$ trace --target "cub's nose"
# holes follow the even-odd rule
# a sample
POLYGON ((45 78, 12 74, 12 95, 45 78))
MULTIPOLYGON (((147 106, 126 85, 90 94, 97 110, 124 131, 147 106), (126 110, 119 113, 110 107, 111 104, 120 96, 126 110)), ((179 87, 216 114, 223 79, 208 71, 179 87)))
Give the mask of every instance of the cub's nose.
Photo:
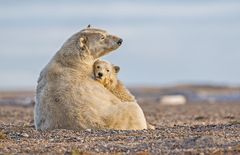
POLYGON ((120 38, 117 42, 118 45, 120 46, 122 44, 123 40, 121 39, 120 38))
POLYGON ((98 76, 101 77, 104 75, 102 73, 98 73, 98 76))

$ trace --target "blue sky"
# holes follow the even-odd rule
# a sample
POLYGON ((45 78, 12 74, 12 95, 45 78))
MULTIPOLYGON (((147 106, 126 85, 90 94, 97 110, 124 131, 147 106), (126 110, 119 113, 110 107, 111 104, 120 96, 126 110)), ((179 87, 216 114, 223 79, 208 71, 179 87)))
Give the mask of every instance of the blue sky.
POLYGON ((115 52, 104 58, 121 67, 120 75, 120 79, 128 85, 168 85, 182 83, 205 83, 228 84, 235 85, 240 84, 240 44, 240 1, 236 0, 220 1, 222 0, 206 0, 192 1, 188 0, 178 1, 129 1, 125 0, 119 1, 48 1, 44 0, 39 2, 19 1, 9 1, 1 2, 0 9, 0 89, 30 88, 34 88, 40 71, 47 64, 50 59, 68 37, 90 24, 95 27, 105 29, 114 34, 121 36, 124 41, 123 45, 115 52))

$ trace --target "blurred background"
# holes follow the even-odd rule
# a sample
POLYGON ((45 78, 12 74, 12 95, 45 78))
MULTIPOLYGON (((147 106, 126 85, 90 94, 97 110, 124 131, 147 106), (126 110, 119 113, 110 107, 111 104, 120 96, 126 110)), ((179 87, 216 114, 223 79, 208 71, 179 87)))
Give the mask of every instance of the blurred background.
POLYGON ((115 52, 103 58, 121 67, 120 78, 123 82, 129 86, 162 86, 186 83, 195 84, 206 84, 227 85, 236 86, 240 84, 240 0, 200 0, 196 1, 184 0, 180 1, 176 0, 162 1, 153 0, 145 1, 129 1, 125 0, 119 1, 83 1, 79 0, 57 1, 48 1, 44 0, 40 1, 18 1, 0 1, 0 90, 25 89, 34 89, 37 83, 36 82, 41 69, 46 65, 55 53, 72 34, 84 28, 89 24, 95 27, 104 29, 123 38, 124 42, 122 46, 115 52))

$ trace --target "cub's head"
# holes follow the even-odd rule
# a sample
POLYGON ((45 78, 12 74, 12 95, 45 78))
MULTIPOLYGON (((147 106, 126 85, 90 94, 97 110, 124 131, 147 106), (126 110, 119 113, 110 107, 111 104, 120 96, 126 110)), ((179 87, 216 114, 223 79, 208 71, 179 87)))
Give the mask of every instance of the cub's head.
POLYGON ((120 70, 120 68, 119 66, 115 66, 112 64, 106 61, 101 60, 97 60, 94 64, 93 66, 94 78, 96 80, 102 84, 106 87, 109 87, 115 85, 117 82, 117 74, 120 70))
POLYGON ((81 34, 79 40, 79 45, 84 51, 85 47, 90 52, 94 59, 96 59, 116 49, 121 45, 123 40, 120 38, 114 35, 108 33, 104 30, 93 28, 92 29, 89 25, 86 29, 84 29, 80 32, 81 34))

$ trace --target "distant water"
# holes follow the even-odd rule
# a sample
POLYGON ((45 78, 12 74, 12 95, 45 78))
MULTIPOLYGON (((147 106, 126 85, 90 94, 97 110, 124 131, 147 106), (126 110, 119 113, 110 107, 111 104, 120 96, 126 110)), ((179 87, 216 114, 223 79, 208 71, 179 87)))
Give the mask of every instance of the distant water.
POLYGON ((184 88, 185 89, 181 89, 171 88, 166 87, 164 88, 159 88, 159 90, 155 88, 155 91, 149 91, 142 89, 131 89, 131 91, 137 98, 138 99, 153 102, 158 102, 165 96, 174 96, 178 95, 183 96, 185 97, 188 103, 240 103, 240 90, 234 90, 236 91, 228 90, 227 88, 223 91, 218 89, 214 89, 214 91, 210 91, 206 89, 204 91, 202 90, 200 91, 192 88, 188 89, 184 88))

